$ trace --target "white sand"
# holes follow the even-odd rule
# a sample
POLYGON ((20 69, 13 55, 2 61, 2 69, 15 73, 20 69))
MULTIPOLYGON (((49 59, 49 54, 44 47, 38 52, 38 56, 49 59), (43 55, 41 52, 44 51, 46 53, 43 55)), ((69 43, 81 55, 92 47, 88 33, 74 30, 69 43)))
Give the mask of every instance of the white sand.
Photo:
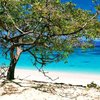
POLYGON ((16 79, 12 81, 5 81, 1 79, 0 82, 0 100, 34 100, 100 100, 100 88, 99 90, 95 88, 87 88, 80 86, 76 86, 79 85, 84 85, 84 86, 88 84, 89 82, 89 84, 94 81, 94 83, 97 83, 100 87, 100 75, 96 75, 73 73, 69 73, 53 72, 49 72, 48 75, 54 79, 58 77, 60 78, 55 81, 52 81, 46 77, 41 73, 37 71, 28 70, 16 69, 15 73, 15 77, 16 79), (71 84, 73 85, 64 85, 58 84, 58 87, 57 84, 52 84, 55 83, 55 82, 60 83, 64 83, 71 84), (39 82, 40 81, 53 82, 53 83, 49 83, 39 82), (29 81, 29 80, 33 80, 33 81, 29 81), (35 79, 37 81, 34 81, 35 79), (24 80, 19 80, 22 79, 24 80))
POLYGON ((55 72, 50 72, 46 74, 53 79, 55 79, 59 77, 60 78, 54 81, 52 81, 43 75, 41 72, 29 70, 20 69, 16 69, 15 74, 15 78, 19 78, 29 80, 43 81, 57 83, 55 82, 59 83, 63 83, 77 85, 84 85, 84 86, 91 83, 92 82, 96 83, 96 84, 100 85, 100 75, 91 74, 87 74, 75 73, 69 73, 55 72))

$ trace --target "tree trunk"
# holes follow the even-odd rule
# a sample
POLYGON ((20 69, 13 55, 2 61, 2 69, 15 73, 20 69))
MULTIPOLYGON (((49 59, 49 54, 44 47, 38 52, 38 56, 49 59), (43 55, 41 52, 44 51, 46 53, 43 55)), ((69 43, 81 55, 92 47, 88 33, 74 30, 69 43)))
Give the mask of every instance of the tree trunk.
POLYGON ((15 68, 20 56, 22 52, 21 48, 19 47, 16 48, 16 52, 15 54, 15 50, 14 52, 15 48, 11 48, 10 52, 10 56, 11 60, 9 68, 7 74, 7 79, 9 80, 13 80, 14 78, 15 68))
POLYGON ((13 59, 12 59, 10 63, 9 69, 7 73, 7 79, 9 80, 13 80, 14 78, 15 67, 18 61, 19 60, 13 59))

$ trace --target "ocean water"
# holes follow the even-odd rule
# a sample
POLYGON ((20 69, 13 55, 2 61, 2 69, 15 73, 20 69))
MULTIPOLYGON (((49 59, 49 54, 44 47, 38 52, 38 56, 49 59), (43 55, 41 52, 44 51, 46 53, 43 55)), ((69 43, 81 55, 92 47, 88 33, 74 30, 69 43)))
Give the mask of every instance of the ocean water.
MULTIPOLYGON (((96 47, 92 49, 87 49, 86 51, 82 51, 82 50, 78 48, 74 50, 74 53, 70 54, 67 60, 68 60, 68 63, 63 63, 65 62, 61 61, 57 63, 53 62, 55 63, 46 64, 48 65, 44 66, 44 70, 51 71, 69 72, 77 73, 81 73, 96 74, 100 74, 100 47, 96 47)), ((25 69, 29 69, 36 70, 35 66, 33 66, 32 61, 32 57, 27 53, 23 53, 20 58, 17 64, 17 67, 15 68, 25 69)), ((7 60, 4 58, 5 57, 1 55, 2 51, 0 51, 0 65, 3 65, 1 64, 6 63, 6 65, 9 65, 9 60, 7 60)))

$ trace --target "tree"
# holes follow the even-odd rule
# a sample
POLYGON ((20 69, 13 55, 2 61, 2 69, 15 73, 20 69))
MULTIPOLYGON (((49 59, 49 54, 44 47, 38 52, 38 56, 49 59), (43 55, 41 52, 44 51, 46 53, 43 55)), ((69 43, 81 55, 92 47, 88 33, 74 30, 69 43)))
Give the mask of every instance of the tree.
POLYGON ((93 14, 89 11, 85 11, 81 9, 77 9, 73 3, 72 2, 68 2, 63 4, 58 0, 7 0, 0 0, 0 48, 3 48, 3 52, 5 53, 5 57, 8 57, 10 54, 10 62, 9 69, 7 75, 7 79, 10 80, 14 79, 14 73, 16 65, 20 57, 23 52, 27 52, 31 54, 34 58, 34 63, 35 67, 38 63, 42 65, 41 66, 40 70, 42 70, 43 66, 48 63, 54 62, 55 61, 57 62, 61 60, 66 61, 66 56, 73 51, 73 47, 79 46, 83 47, 87 47, 90 46, 91 40, 95 38, 100 37, 100 27, 99 29, 100 23, 97 18, 98 14, 98 13, 93 14), (84 43, 83 44, 80 40, 83 36, 88 40, 84 43))

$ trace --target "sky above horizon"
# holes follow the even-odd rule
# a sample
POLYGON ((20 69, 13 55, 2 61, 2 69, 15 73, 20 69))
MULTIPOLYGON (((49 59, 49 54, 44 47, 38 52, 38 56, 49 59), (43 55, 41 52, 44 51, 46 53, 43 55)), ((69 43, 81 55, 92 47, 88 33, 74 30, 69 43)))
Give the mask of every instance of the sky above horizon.
POLYGON ((94 6, 92 2, 92 0, 62 0, 60 1, 64 3, 65 2, 71 1, 76 4, 77 7, 85 10, 92 10, 92 12, 95 12, 94 6))

